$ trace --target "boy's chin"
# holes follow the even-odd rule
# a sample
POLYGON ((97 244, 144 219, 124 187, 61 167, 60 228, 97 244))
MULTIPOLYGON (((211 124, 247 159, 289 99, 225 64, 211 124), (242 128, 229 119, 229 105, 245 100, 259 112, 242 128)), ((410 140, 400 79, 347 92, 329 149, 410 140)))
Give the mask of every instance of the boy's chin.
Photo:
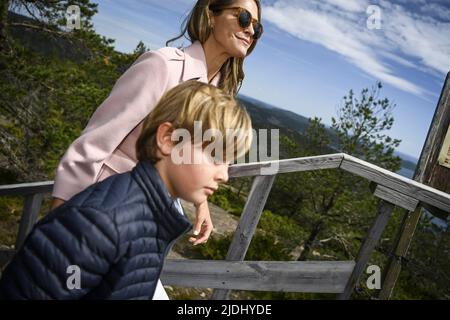
POLYGON ((194 204, 198 206, 199 205, 205 202, 205 200, 206 202, 208 198, 205 194, 205 196, 203 196, 196 198, 195 202, 193 202, 194 204))
POLYGON ((196 200, 192 201, 193 204, 197 206, 198 206, 206 201, 207 201, 207 197, 206 196, 200 199, 197 198, 196 200))
POLYGON ((204 196, 199 196, 185 197, 181 197, 182 199, 195 205, 196 206, 197 206, 207 201, 207 197, 206 195, 204 196))

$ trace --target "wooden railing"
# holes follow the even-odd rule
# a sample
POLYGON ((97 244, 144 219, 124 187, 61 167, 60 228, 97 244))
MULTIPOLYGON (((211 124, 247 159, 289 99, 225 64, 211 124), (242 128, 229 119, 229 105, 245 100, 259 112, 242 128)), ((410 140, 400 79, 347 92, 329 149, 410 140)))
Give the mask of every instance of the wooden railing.
MULTIPOLYGON (((359 159, 343 153, 236 165, 230 166, 229 177, 255 176, 253 184, 225 260, 178 260, 168 259, 165 263, 161 277, 163 284, 168 285, 195 287, 214 288, 212 299, 227 299, 231 289, 242 290, 337 293, 339 299, 349 299, 362 274, 395 206, 406 209, 411 213, 422 206, 438 208, 448 213, 450 212, 450 195, 359 159), (276 175, 282 173, 328 169, 335 168, 352 173, 370 181, 374 196, 380 199, 377 215, 362 243, 355 261, 243 261, 255 231, 276 175)), ((37 220, 44 194, 52 192, 53 181, 0 186, 0 195, 24 195, 25 203, 21 219, 15 249, 19 248, 37 220)), ((2 250, 0 254, 0 267, 9 261, 15 250, 2 250)))

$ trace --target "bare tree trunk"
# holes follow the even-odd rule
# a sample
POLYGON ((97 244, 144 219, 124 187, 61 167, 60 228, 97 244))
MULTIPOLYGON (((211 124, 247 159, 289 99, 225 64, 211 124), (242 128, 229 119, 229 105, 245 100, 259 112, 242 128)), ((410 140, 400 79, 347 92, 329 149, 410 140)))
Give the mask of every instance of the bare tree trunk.
POLYGON ((290 210, 289 215, 289 217, 293 217, 293 216, 298 210, 301 206, 302 204, 303 198, 302 194, 295 199, 295 203, 294 207, 290 210))
POLYGON ((244 179, 241 183, 239 188, 238 191, 237 195, 238 199, 239 199, 241 192, 243 188, 246 183, 246 182, 244 179))
POLYGON ((310 252, 313 248, 313 244, 315 240, 322 228, 322 221, 317 222, 319 223, 314 224, 311 232, 310 235, 306 241, 304 245, 304 249, 301 253, 297 261, 305 261, 308 257, 310 252))

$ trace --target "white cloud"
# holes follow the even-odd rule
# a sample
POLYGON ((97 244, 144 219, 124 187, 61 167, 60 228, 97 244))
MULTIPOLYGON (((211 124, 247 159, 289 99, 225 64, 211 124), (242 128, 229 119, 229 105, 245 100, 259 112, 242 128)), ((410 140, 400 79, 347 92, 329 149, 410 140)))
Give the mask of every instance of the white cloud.
POLYGON ((422 65, 429 67, 443 74, 447 73, 450 69, 450 22, 445 23, 437 21, 429 17, 425 17, 409 14, 400 7, 396 7, 385 19, 384 35, 387 40, 404 54, 411 56, 419 60, 422 65))
POLYGON ((429 16, 420 16, 412 12, 407 11, 405 7, 381 0, 379 4, 381 11, 381 30, 371 30, 367 28, 366 22, 368 17, 366 10, 368 4, 367 0, 359 1, 327 0, 319 2, 303 1, 287 1, 279 0, 263 8, 264 18, 279 28, 300 39, 318 44, 341 55, 369 75, 405 91, 421 96, 429 94, 427 90, 396 74, 390 65, 388 60, 400 63, 404 66, 427 72, 433 75, 440 74, 446 74, 450 69, 450 22, 439 21, 429 16))
POLYGON ((352 12, 364 12, 369 4, 366 0, 323 0, 323 1, 341 9, 352 12))
POLYGON ((450 9, 447 8, 441 5, 433 3, 434 4, 426 4, 420 8, 421 12, 428 14, 430 14, 445 21, 450 21, 450 9))

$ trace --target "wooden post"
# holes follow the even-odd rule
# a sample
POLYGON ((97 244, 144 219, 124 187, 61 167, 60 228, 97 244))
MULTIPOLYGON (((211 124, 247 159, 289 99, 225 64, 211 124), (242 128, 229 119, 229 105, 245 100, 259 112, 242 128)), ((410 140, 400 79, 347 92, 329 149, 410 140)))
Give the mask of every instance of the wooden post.
POLYGON ((391 252, 387 265, 383 274, 383 285, 378 297, 379 299, 386 300, 391 297, 395 284, 401 270, 401 260, 406 254, 410 246, 411 240, 420 217, 421 211, 421 207, 418 207, 413 213, 405 212, 400 231, 397 236, 395 251, 391 252))
POLYGON ((394 206, 395 205, 380 199, 378 214, 360 248, 356 261, 355 267, 346 285, 344 292, 337 296, 339 300, 345 300, 350 298, 354 289, 358 283, 363 272, 375 247, 379 240, 384 229, 393 210, 394 206))
MULTIPOLYGON (((442 166, 438 163, 437 159, 447 131, 450 125, 450 71, 447 75, 433 119, 413 177, 414 180, 432 187, 450 194, 450 169, 442 166)), ((393 255, 389 259, 384 271, 382 288, 379 295, 379 299, 389 299, 391 296, 401 269, 401 259, 405 257, 409 248, 417 225, 420 219, 421 211, 420 207, 414 211, 406 213, 392 251, 393 255)), ((449 212, 431 206, 424 205, 424 207, 437 217, 445 218, 449 212)))
POLYGON ((19 250, 23 244, 23 243, 36 222, 37 221, 42 202, 43 198, 43 193, 39 193, 35 194, 25 195, 25 202, 23 211, 20 222, 18 235, 16 241, 15 249, 19 250))
MULTIPOLYGON (((229 261, 243 261, 255 231, 268 196, 272 187, 276 175, 270 175, 268 176, 259 176, 255 177, 253 184, 238 225, 229 248, 226 258, 229 261)), ((231 290, 217 289, 214 291, 211 299, 216 300, 227 300, 231 290)))

